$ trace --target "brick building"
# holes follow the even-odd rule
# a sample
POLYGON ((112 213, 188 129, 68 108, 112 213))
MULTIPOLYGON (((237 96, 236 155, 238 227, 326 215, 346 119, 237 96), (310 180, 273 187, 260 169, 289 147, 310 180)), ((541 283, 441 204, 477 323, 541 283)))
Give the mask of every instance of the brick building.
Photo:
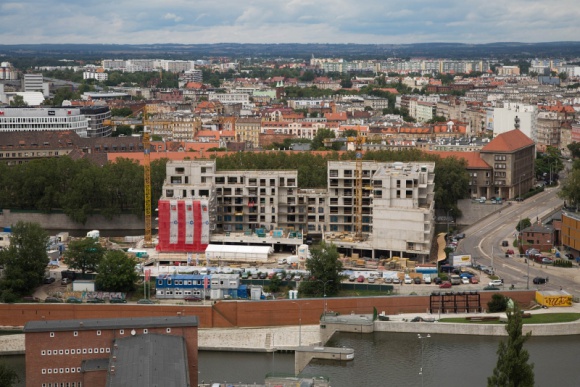
POLYGON ((26 379, 27 386, 46 387, 84 387, 138 385, 142 387, 158 385, 170 385, 197 386, 198 372, 198 318, 194 316, 179 316, 175 317, 150 317, 136 318, 29 321, 24 328, 25 337, 26 379))

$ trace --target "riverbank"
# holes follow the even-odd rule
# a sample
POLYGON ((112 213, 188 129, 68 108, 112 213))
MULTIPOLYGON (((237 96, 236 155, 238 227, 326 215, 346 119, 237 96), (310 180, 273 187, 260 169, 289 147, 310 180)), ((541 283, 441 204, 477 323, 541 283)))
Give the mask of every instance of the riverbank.
MULTIPOLYGON (((199 329, 198 334, 198 348, 202 351, 262 352, 273 352, 281 350, 290 350, 301 345, 305 346, 324 345, 321 339, 322 335, 320 325, 302 325, 297 326, 242 328, 221 328, 199 329)), ((473 313, 464 313, 439 315, 426 313, 389 315, 391 321, 374 321, 374 332, 408 333, 451 334, 485 336, 507 336, 504 324, 495 325, 471 323, 449 323, 437 321, 439 317, 474 317, 473 313), (415 317, 434 318, 437 322, 409 322, 415 317)), ((531 332, 534 337, 541 337, 575 335, 580 335, 580 319, 575 322, 546 324, 523 324, 523 333, 531 332)), ((24 334, 0 336, 0 355, 9 355, 24 354, 24 334)), ((573 304, 573 307, 556 307, 531 311, 532 314, 557 313, 580 313, 580 304, 573 304)), ((373 316, 369 315, 358 315, 367 321, 373 316)), ((484 316, 499 316, 503 313, 489 313, 484 316)), ((350 315, 349 318, 356 317, 357 315, 350 315)))

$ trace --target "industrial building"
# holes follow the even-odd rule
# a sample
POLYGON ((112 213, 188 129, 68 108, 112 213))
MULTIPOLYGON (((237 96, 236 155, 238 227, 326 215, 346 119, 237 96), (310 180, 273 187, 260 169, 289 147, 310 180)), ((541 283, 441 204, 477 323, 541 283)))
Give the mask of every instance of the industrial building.
POLYGON ((88 118, 81 113, 81 109, 77 108, 68 107, 66 108, 0 108, 0 133, 7 132, 40 131, 61 131, 70 130, 75 132, 81 137, 87 137, 89 126, 88 118))
POLYGON ((434 163, 370 162, 362 162, 361 218, 362 224, 361 235, 354 237, 357 211, 355 181, 357 162, 328 162, 328 189, 299 189, 298 174, 295 170, 217 171, 215 160, 196 161, 169 161, 159 207, 159 251, 194 251, 203 252, 209 243, 232 244, 270 245, 281 252, 285 248, 295 249, 303 243, 303 239, 312 235, 333 242, 344 252, 358 251, 365 257, 396 256, 425 260, 428 256, 434 228, 434 163))
POLYGON ((122 386, 135 385, 144 386, 197 386, 198 378, 198 318, 194 316, 180 316, 174 317, 116 318, 106 319, 56 320, 29 321, 24 327, 26 356, 26 385, 31 386, 55 387, 62 386, 77 387, 122 386))

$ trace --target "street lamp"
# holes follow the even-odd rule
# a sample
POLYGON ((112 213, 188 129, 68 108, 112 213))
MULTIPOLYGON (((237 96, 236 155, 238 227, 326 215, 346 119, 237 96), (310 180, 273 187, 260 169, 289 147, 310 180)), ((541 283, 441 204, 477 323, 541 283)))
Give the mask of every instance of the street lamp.
POLYGON ((303 305, 297 302, 292 301, 291 303, 296 304, 299 308, 299 347, 301 347, 301 320, 302 310, 302 306, 307 305, 309 305, 309 303, 306 303, 303 305))
POLYGON ((431 337, 429 333, 425 336, 421 336, 421 334, 418 334, 418 339, 420 340, 421 346, 421 364, 420 373, 419 373, 421 376, 421 386, 423 386, 423 344, 425 342, 421 339, 426 339, 431 337))
POLYGON ((323 283, 323 288, 324 306, 324 318, 325 320, 327 310, 326 295, 326 285, 331 282, 333 282, 332 278, 331 280, 324 281, 320 279, 319 279, 316 281, 323 283))

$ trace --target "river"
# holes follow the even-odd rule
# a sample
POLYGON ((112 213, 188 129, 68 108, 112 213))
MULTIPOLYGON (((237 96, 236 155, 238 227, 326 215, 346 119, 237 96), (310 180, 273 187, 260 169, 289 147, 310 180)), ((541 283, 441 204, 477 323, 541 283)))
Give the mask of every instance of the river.
MULTIPOLYGON (((419 340, 417 334, 376 332, 372 334, 338 333, 329 341, 328 346, 343 346, 355 349, 355 360, 347 363, 315 360, 308 365, 302 373, 311 376, 325 376, 330 378, 331 385, 335 387, 360 386, 432 386, 463 387, 467 385, 474 387, 486 386, 487 377, 491 374, 497 359, 496 351, 501 338, 484 336, 446 335, 436 335, 419 340), (422 381, 419 372, 422 365, 423 369, 422 381)), ((266 373, 293 373, 294 355, 283 353, 245 353, 202 351, 199 355, 200 382, 263 383, 266 373)), ((580 387, 580 373, 576 369, 575 363, 580 352, 580 336, 532 337, 525 346, 534 365, 536 386, 580 387)), ((8 360, 19 372, 23 372, 24 362, 23 356, 12 356, 0 360, 8 360)))

